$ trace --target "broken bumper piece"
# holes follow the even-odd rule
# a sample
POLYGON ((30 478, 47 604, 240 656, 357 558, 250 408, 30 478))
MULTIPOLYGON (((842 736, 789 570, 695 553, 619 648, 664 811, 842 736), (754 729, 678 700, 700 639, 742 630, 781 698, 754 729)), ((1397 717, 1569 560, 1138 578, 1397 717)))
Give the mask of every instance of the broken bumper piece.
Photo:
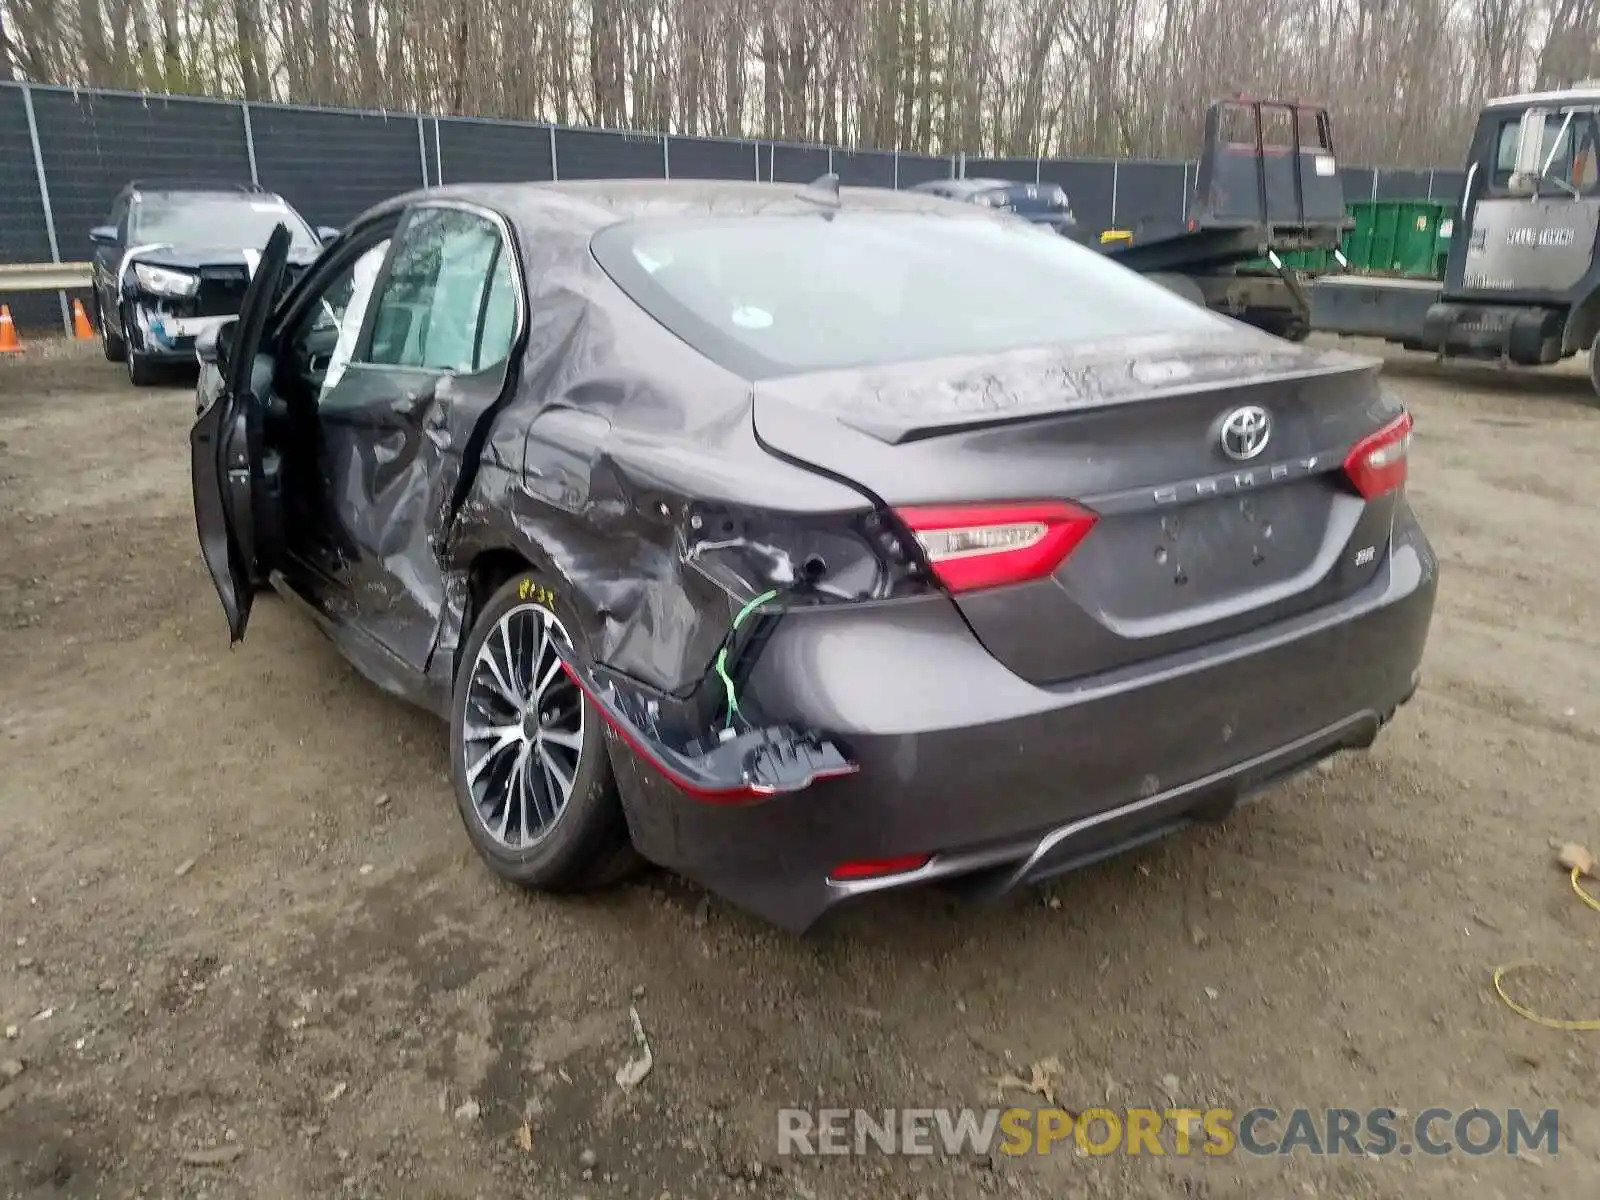
POLYGON ((166 311, 164 302, 152 299, 141 299, 132 306, 134 319, 141 335, 141 352, 151 357, 176 361, 191 361, 195 359, 196 340, 202 334, 217 329, 235 317, 230 315, 198 316, 177 316, 166 311))
POLYGON ((860 768, 834 739, 822 733, 779 724, 739 730, 707 730, 687 736, 675 736, 663 729, 658 704, 634 685, 601 668, 588 672, 563 655, 563 667, 630 749, 657 772, 689 795, 711 803, 738 804, 802 790, 819 780, 853 774, 860 768))

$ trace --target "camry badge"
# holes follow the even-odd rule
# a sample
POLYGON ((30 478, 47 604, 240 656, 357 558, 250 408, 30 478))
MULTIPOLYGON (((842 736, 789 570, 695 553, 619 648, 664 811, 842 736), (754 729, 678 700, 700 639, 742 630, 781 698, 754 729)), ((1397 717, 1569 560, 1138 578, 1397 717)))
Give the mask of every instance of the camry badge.
POLYGON ((1226 415, 1221 423, 1220 440, 1224 453, 1233 461, 1245 461, 1256 457, 1267 447, 1271 431, 1271 419, 1266 410, 1258 406, 1246 406, 1234 410, 1226 415))

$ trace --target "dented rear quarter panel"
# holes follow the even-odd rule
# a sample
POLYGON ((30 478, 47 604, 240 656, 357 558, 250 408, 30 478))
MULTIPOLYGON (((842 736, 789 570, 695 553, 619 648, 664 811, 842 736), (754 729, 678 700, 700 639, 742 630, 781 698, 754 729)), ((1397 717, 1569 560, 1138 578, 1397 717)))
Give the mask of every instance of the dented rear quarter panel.
POLYGON ((612 219, 553 190, 530 212, 506 206, 517 227, 529 299, 526 337, 520 348, 513 393, 497 414, 448 540, 443 614, 431 674, 451 673, 467 619, 468 577, 473 562, 488 551, 510 550, 565 583, 593 661, 663 692, 682 693, 705 677, 738 605, 763 589, 768 581, 752 579, 737 597, 703 571, 685 534, 689 506, 752 506, 794 513, 836 513, 867 509, 871 502, 855 489, 763 454, 754 434, 751 384, 703 358, 638 308, 598 266, 588 248, 592 232, 612 219))

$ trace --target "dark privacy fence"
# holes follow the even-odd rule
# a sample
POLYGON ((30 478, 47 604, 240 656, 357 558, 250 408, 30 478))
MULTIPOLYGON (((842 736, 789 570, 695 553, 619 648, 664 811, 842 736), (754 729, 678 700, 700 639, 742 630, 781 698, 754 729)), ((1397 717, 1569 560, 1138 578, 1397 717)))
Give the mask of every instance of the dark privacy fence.
MULTIPOLYGON (((846 184, 900 188, 960 174, 1062 185, 1084 229, 1185 217, 1194 174, 1193 162, 1074 159, 1000 159, 852 150, 748 140, 614 132, 485 119, 334 110, 23 85, 0 85, 0 264, 84 261, 92 253, 87 230, 104 219, 114 193, 131 179, 161 177, 224 182, 252 181, 287 198, 312 224, 343 225, 371 205, 400 192, 438 183, 636 177, 808 182, 831 170, 846 184)), ((1456 199, 1464 177, 1460 171, 1346 168, 1342 171, 1347 199, 1456 199)), ((4 296, 20 326, 40 329, 62 320, 55 295, 4 296)))

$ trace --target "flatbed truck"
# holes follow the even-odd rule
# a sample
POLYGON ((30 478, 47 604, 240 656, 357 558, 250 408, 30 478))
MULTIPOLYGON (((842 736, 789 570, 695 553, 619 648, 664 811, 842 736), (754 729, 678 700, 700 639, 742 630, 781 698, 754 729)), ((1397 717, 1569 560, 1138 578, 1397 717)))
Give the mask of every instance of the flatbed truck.
POLYGON ((1600 397, 1600 80, 1571 87, 1495 98, 1483 107, 1467 158, 1465 180, 1443 281, 1324 274, 1311 285, 1311 328, 1345 336, 1373 337, 1443 358, 1475 359, 1520 366, 1547 365, 1587 352, 1594 393, 1600 397))

